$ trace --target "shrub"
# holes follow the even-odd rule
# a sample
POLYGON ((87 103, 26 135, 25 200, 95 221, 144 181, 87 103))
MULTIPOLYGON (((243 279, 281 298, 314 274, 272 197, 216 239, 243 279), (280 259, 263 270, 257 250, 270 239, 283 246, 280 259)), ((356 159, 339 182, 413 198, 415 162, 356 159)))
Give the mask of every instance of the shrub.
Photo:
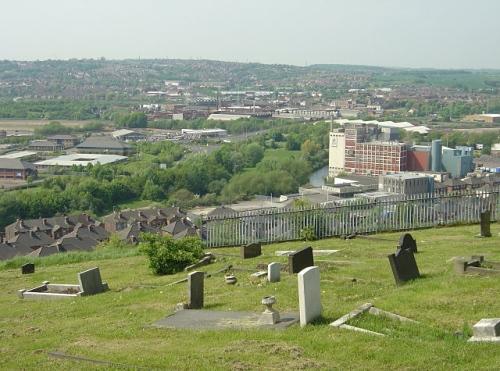
POLYGON ((187 266, 196 262, 203 256, 203 246, 201 240, 196 237, 187 237, 182 239, 176 240, 168 236, 163 236, 156 234, 144 234, 140 237, 142 241, 139 245, 139 249, 147 255, 149 259, 149 265, 155 274, 163 275, 164 274, 172 274, 181 271, 187 266))
POLYGON ((306 241, 313 241, 317 239, 317 237, 313 227, 306 227, 300 230, 300 238, 306 241))

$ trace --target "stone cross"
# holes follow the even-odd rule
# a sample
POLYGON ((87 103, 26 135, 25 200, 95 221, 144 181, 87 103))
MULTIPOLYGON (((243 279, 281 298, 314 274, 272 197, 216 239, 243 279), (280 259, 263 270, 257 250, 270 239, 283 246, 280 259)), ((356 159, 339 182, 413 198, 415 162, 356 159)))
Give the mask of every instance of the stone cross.
POLYGON ((268 265, 268 281, 271 282, 279 282, 280 280, 281 263, 273 262, 268 265))
POLYGON ((298 273, 298 283, 299 307, 300 325, 303 327, 317 318, 321 316, 322 309, 320 287, 320 276, 319 267, 315 266, 311 266, 304 269, 298 273))
POLYGON ((203 308, 204 302, 204 279, 205 273, 197 271, 188 274, 188 309, 199 309, 203 308))

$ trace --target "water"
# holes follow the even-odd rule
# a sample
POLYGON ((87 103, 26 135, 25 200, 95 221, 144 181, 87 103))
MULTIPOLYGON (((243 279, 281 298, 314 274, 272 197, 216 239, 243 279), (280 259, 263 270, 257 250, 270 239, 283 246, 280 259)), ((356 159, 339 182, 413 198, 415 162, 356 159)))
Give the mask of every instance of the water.
POLYGON ((327 177, 328 173, 328 166, 326 166, 314 172, 309 178, 309 182, 312 186, 316 187, 320 187, 326 184, 324 178, 327 177))

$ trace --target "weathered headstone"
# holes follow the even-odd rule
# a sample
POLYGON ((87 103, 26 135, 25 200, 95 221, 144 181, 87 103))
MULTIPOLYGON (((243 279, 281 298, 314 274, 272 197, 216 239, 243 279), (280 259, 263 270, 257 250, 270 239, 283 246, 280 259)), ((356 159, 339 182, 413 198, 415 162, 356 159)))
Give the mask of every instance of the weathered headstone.
POLYGON ((298 277, 299 310, 300 320, 300 325, 304 326, 321 316, 322 308, 321 304, 320 281, 320 276, 319 267, 315 266, 311 266, 306 268, 299 272, 298 277))
POLYGON ((280 280, 281 263, 273 262, 268 265, 268 281, 271 282, 279 282, 280 280))
POLYGON ((491 237, 492 235, 490 229, 491 210, 488 210, 480 213, 480 236, 483 237, 491 237))
POLYGON ((420 277, 420 275, 414 255, 412 251, 408 250, 398 249, 396 253, 388 256, 391 267, 395 280, 398 285, 410 280, 415 279, 420 277))
POLYGON ((204 302, 204 276, 205 276, 204 272, 196 271, 188 274, 188 305, 189 309, 199 309, 203 308, 204 302))
POLYGON ((500 342, 500 318, 491 318, 487 319, 482 319, 473 326, 473 337, 468 341, 487 341, 500 342))
POLYGON ((252 243, 240 247, 240 255, 242 259, 247 259, 257 257, 261 255, 262 254, 261 249, 261 244, 259 243, 252 243))
POLYGON ((405 250, 410 250, 414 253, 417 253, 417 244, 416 240, 412 237, 412 235, 408 233, 405 233, 400 236, 399 243, 399 248, 405 250))
POLYGON ((314 266, 313 251, 312 247, 308 247, 303 249, 296 251, 288 256, 288 262, 289 270, 288 270, 290 274, 298 273, 305 268, 309 267, 314 266))
POLYGON ((21 266, 21 270, 22 274, 31 274, 35 272, 35 265, 32 263, 27 263, 21 266))
POLYGON ((107 283, 103 283, 101 279, 100 272, 99 268, 96 267, 80 273, 78 274, 78 278, 80 287, 82 294, 80 295, 92 295, 100 293, 106 291, 108 287, 107 283))

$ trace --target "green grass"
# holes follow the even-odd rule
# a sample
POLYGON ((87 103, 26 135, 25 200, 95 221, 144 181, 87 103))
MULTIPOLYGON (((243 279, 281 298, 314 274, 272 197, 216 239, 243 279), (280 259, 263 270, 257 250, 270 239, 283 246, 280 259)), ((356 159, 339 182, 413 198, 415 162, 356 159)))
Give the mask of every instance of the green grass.
MULTIPOLYGON (((400 287, 395 286, 387 258, 394 251, 399 232, 378 236, 395 242, 359 238, 351 240, 331 239, 310 243, 313 247, 342 250, 334 255, 315 258, 321 270, 323 319, 305 328, 294 326, 284 331, 256 330, 190 331, 152 329, 148 325, 172 312, 175 304, 187 299, 185 283, 167 287, 169 283, 185 277, 184 273, 168 276, 153 276, 143 255, 104 259, 96 252, 89 262, 80 261, 67 264, 38 266, 35 275, 21 275, 19 269, 0 269, 0 364, 2 369, 89 369, 103 367, 89 363, 49 358, 46 352, 59 351, 68 354, 147 368, 195 370, 200 369, 318 369, 451 370, 494 370, 500 363, 499 344, 469 344, 464 337, 453 336, 458 331, 469 334, 472 327, 480 318, 500 317, 499 278, 455 275, 450 261, 451 257, 484 254, 488 259, 500 261, 500 225, 494 224, 492 230, 494 237, 487 239, 475 239, 479 226, 464 226, 414 231, 419 249, 416 259, 423 277, 400 287), (104 280, 109 283, 111 290, 103 294, 66 301, 29 301, 16 298, 17 289, 33 287, 45 280, 56 283, 77 283, 77 272, 99 265, 104 280), (349 323, 387 334, 382 338, 330 327, 329 323, 367 301, 378 307, 419 321, 420 325, 401 324, 387 319, 365 315, 349 323)), ((263 296, 272 294, 277 297, 276 309, 280 311, 298 311, 297 277, 283 273, 281 283, 252 283, 249 279, 250 271, 234 270, 239 282, 234 286, 225 285, 222 273, 205 280, 205 306, 215 310, 239 310, 262 311, 260 300, 263 296)), ((223 257, 205 269, 211 273, 228 264, 249 269, 256 269, 257 264, 275 261, 286 262, 286 258, 274 256, 274 251, 300 248, 307 244, 300 241, 263 246, 263 256, 243 261, 236 257, 223 257)), ((227 248, 213 251, 229 254, 239 254, 237 249, 227 248)))

